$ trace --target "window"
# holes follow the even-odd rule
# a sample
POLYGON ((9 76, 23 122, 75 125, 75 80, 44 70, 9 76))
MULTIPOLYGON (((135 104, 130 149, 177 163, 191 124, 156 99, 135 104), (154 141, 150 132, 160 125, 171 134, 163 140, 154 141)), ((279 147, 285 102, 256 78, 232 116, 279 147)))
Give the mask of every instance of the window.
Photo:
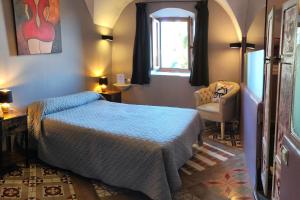
POLYGON ((157 17, 159 18, 152 17, 152 60, 153 70, 157 71, 166 72, 189 72, 191 67, 192 57, 193 23, 193 19, 190 17, 157 17))

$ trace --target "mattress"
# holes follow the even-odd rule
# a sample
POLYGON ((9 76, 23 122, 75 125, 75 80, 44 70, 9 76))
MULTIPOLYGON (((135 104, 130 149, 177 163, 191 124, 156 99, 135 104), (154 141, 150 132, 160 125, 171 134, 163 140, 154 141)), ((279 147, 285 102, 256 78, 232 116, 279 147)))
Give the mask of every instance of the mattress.
POLYGON ((181 166, 192 156, 192 144, 196 142, 202 127, 201 120, 196 110, 190 109, 150 106, 122 104, 110 102, 103 100, 97 100, 78 106, 45 115, 42 119, 42 130, 39 137, 38 149, 40 158, 51 165, 72 171, 86 177, 100 180, 106 183, 114 186, 126 188, 144 193, 152 199, 159 200, 167 200, 172 199, 172 193, 180 188, 181 184, 181 180, 178 171, 181 166))

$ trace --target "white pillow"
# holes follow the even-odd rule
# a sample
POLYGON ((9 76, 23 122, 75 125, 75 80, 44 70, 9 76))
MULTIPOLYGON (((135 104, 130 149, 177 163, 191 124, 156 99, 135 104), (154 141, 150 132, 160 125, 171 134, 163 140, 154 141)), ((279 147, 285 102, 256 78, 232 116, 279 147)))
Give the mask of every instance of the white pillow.
POLYGON ((225 84, 218 82, 216 88, 215 92, 212 98, 212 102, 217 103, 219 103, 220 102, 220 98, 225 95, 229 93, 233 88, 233 86, 231 85, 225 84))

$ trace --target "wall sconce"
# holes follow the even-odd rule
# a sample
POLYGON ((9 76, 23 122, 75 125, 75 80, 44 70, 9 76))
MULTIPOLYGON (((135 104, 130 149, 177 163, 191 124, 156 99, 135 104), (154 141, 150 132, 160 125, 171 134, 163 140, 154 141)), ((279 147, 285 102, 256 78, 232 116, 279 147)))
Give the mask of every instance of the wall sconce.
POLYGON ((113 36, 107 35, 101 35, 101 39, 104 40, 108 40, 106 41, 112 42, 113 40, 113 36))
POLYGON ((12 92, 11 90, 3 89, 4 90, 0 90, 0 98, 1 108, 3 113, 7 113, 9 112, 10 104, 11 103, 13 102, 12 92))
POLYGON ((230 48, 234 49, 238 49, 242 47, 242 43, 230 43, 230 48))
MULTIPOLYGON (((230 43, 230 48, 234 49, 238 49, 242 47, 242 43, 230 43)), ((249 49, 254 50, 255 48, 255 44, 250 43, 246 43, 246 48, 249 49)))
POLYGON ((99 84, 101 88, 101 90, 102 92, 106 92, 108 83, 108 78, 105 76, 103 76, 99 78, 99 84))
POLYGON ((254 45, 256 44, 248 43, 246 44, 246 48, 253 50, 255 50, 256 46, 254 45))

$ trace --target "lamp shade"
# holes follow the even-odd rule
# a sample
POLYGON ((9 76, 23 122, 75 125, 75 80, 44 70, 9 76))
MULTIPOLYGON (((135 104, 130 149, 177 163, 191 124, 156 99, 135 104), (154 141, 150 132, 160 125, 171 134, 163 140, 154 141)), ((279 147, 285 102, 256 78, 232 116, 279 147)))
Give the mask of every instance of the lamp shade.
POLYGON ((105 76, 101 77, 99 79, 99 84, 102 85, 108 85, 108 78, 105 76))
POLYGON ((0 103, 11 103, 13 102, 12 91, 10 90, 0 90, 0 103))

